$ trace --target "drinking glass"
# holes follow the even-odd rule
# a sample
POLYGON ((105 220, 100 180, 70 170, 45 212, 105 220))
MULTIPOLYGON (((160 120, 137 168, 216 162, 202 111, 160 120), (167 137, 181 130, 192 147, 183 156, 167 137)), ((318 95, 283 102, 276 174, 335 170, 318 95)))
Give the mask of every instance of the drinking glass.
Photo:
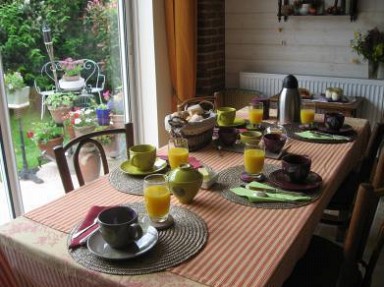
POLYGON ((171 169, 174 169, 180 166, 181 164, 188 163, 189 152, 188 145, 188 140, 180 137, 181 138, 171 138, 168 143, 168 159, 171 169))
POLYGON ((263 118, 263 103, 261 102, 257 102, 249 104, 248 109, 248 114, 249 118, 250 126, 252 129, 258 129, 261 127, 261 123, 263 118))
POLYGON ((144 180, 144 198, 146 211, 151 221, 155 223, 161 223, 167 221, 169 213, 170 207, 170 191, 168 185, 168 180, 166 175, 160 174, 153 174, 145 177, 144 180))
POLYGON ((265 157, 265 149, 263 143, 250 142, 245 144, 244 153, 244 163, 245 171, 248 175, 253 176, 260 176, 262 173, 265 157))
POLYGON ((303 126, 308 128, 312 128, 314 124, 315 111, 315 107, 314 103, 306 102, 304 103, 302 103, 301 108, 300 114, 301 122, 303 126))

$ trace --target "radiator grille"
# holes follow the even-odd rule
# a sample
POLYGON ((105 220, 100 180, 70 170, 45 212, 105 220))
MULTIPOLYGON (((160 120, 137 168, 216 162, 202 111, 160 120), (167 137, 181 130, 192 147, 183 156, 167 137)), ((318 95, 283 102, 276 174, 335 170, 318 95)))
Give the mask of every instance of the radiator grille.
MULTIPOLYGON (((361 97, 365 99, 361 107, 359 107, 358 116, 369 120, 372 127, 375 122, 381 121, 383 117, 384 99, 384 81, 363 79, 337 78, 329 77, 305 76, 295 75, 299 83, 299 87, 305 88, 316 94, 323 93, 327 87, 339 87, 343 89, 345 95, 355 97, 361 97)), ((240 72, 240 88, 256 90, 263 92, 266 96, 271 96, 279 93, 282 88, 283 79, 284 79, 286 75, 276 74, 256 73, 248 72, 240 72)))

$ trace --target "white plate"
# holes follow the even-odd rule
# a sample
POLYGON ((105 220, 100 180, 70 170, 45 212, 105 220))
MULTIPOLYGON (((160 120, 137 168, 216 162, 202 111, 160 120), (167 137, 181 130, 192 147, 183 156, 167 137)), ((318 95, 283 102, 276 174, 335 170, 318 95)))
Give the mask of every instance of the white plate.
POLYGON ((109 246, 104 240, 101 235, 99 231, 90 236, 87 242, 87 247, 90 252, 97 256, 105 259, 114 260, 122 260, 127 259, 134 258, 148 251, 154 247, 158 240, 158 234, 157 229, 151 226, 148 226, 142 237, 134 242, 124 249, 115 249, 109 246))

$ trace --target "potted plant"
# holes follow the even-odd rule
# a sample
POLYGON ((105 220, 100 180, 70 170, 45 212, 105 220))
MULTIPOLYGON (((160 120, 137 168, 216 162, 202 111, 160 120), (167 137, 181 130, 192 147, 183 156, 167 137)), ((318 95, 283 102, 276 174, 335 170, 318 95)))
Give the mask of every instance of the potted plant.
POLYGON ((75 134, 76 137, 93 132, 97 126, 95 109, 91 108, 82 108, 84 109, 79 109, 73 112, 73 126, 75 134))
POLYGON ((24 103, 29 102, 29 97, 30 87, 25 85, 23 77, 20 72, 12 72, 14 73, 9 73, 5 74, 5 88, 6 88, 8 104, 11 105, 19 105, 24 103))
POLYGON ((76 95, 70 92, 66 93, 62 93, 58 92, 60 93, 55 93, 50 95, 45 99, 45 103, 47 106, 52 116, 53 120, 57 123, 62 124, 64 120, 65 117, 71 109, 73 105, 73 102, 76 97, 76 95))
POLYGON ((379 64, 384 61, 384 33, 379 31, 377 27, 370 30, 365 34, 361 34, 360 32, 354 32, 354 38, 351 42, 351 47, 358 55, 363 56, 364 60, 368 60, 368 76, 373 79, 377 79, 378 73, 379 64))
POLYGON ((102 126, 109 126, 110 122, 110 110, 106 104, 100 103, 96 108, 96 113, 98 124, 102 126))
POLYGON ((69 57, 59 62, 64 73, 63 78, 66 81, 76 81, 80 79, 80 73, 83 68, 83 65, 84 61, 82 60, 75 60, 69 57))
POLYGON ((111 123, 114 128, 123 128, 125 119, 124 118, 124 103, 123 94, 124 93, 120 92, 112 96, 109 91, 107 91, 102 94, 104 98, 107 102, 107 106, 110 110, 110 115, 111 123))
POLYGON ((63 143, 63 129, 56 124, 56 123, 52 121, 42 122, 32 123, 33 126, 33 130, 27 132, 27 137, 33 140, 42 152, 51 157, 54 158, 54 153, 53 149, 54 147, 63 143))

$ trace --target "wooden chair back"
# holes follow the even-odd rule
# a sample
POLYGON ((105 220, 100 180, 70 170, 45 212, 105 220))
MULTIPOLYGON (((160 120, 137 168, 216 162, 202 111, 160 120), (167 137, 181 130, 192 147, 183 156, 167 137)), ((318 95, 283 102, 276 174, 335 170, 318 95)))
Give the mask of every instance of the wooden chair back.
POLYGON ((97 137, 110 135, 123 134, 125 135, 125 140, 128 159, 128 149, 134 145, 134 140, 133 123, 126 123, 124 128, 112 129, 107 129, 102 131, 98 131, 83 135, 72 140, 63 146, 64 145, 56 146, 54 150, 57 165, 64 189, 67 194, 74 189, 74 185, 72 179, 66 154, 70 150, 74 147, 73 162, 79 185, 82 186, 85 184, 84 178, 80 167, 79 156, 82 147, 86 144, 93 144, 97 148, 103 167, 103 173, 105 174, 109 173, 109 169, 106 154, 102 145, 97 139, 97 137))

